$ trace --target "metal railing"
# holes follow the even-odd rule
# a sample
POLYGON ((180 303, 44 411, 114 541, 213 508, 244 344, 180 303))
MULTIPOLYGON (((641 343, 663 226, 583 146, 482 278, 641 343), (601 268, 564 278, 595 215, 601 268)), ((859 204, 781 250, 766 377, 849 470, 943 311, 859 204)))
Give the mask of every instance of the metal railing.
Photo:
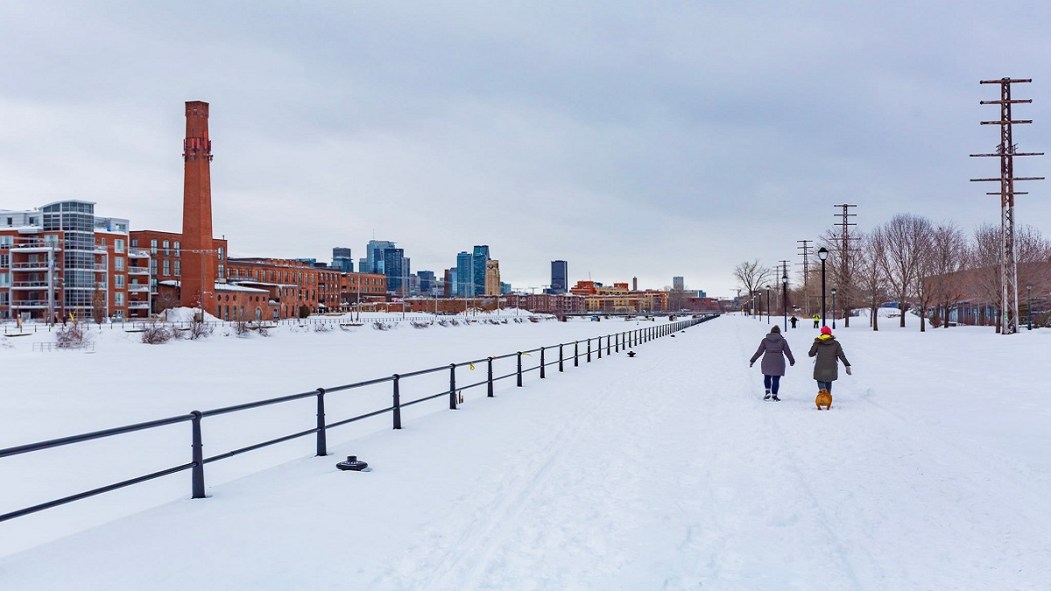
POLYGON ((316 456, 327 456, 327 430, 387 413, 391 413, 393 429, 402 429, 402 409, 431 400, 448 397, 449 409, 457 410, 459 397, 464 390, 486 387, 486 397, 494 397, 494 382, 515 377, 517 387, 523 387, 524 374, 538 371, 540 380, 546 378, 548 368, 557 365, 557 371, 563 372, 568 361, 572 360, 574 367, 578 366, 582 357, 591 363, 594 351, 600 359, 604 351, 607 356, 674 333, 716 317, 711 315, 595 337, 497 356, 467 361, 334 387, 324 388, 204 411, 195 410, 186 414, 45 441, 0 449, 0 458, 19 455, 182 423, 190 423, 191 456, 188 462, 1 514, 1 522, 187 470, 191 470, 191 498, 205 498, 205 477, 204 468, 206 464, 313 434, 316 439, 316 456), (202 421, 207 418, 298 400, 316 398, 316 423, 314 427, 206 457, 203 453, 202 421), (391 383, 391 405, 330 423, 324 407, 327 395, 386 383, 391 383), (407 401, 401 399, 402 380, 448 371, 449 383, 448 389, 407 401), (457 368, 472 368, 483 363, 486 368, 486 379, 464 384, 457 383, 457 368), (515 359, 514 370, 508 373, 494 375, 494 362, 515 359), (536 366, 523 366, 523 356, 531 356, 535 353, 540 355, 536 366), (572 344, 572 356, 566 349, 572 344), (580 350, 583 343, 587 352, 580 350))

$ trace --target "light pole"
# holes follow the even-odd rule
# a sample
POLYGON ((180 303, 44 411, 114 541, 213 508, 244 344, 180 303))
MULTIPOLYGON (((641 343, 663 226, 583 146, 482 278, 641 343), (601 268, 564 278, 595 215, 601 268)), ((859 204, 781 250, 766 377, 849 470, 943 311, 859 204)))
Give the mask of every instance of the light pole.
POLYGON ((821 261, 822 266, 821 269, 821 288, 822 292, 821 297, 821 324, 823 328, 825 326, 826 308, 825 304, 826 270, 826 260, 828 256, 828 250, 823 247, 818 250, 818 256, 821 261))
POLYGON ((1028 330, 1032 330, 1031 305, 1031 285, 1026 285, 1027 297, 1027 320, 1028 330))
POLYGON ((782 276, 782 293, 783 323, 783 330, 787 331, 788 327, 787 314, 787 302, 786 298, 788 277, 786 271, 782 276))
POLYGON ((836 327, 836 312, 835 297, 838 289, 834 287, 830 289, 832 297, 832 328, 835 329, 836 327))
POLYGON ((770 324, 770 287, 769 283, 766 287, 766 308, 768 324, 770 324))

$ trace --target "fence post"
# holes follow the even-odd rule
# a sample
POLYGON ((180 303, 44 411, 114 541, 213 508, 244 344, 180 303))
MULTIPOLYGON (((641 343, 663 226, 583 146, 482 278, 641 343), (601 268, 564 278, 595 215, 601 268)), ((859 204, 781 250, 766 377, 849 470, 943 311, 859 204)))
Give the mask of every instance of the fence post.
POLYGON ((401 422, 400 401, 400 376, 394 373, 393 378, 393 429, 398 430, 402 428, 401 422))
POLYGON ((541 346, 540 353, 540 378, 543 379, 546 377, 545 348, 541 346))
POLYGON ((324 388, 317 388, 317 394, 317 456, 327 456, 326 426, 325 416, 324 397, 325 392, 324 388))
POLYGON ((600 335, 598 338, 598 346, 597 351, 598 359, 602 359, 602 338, 600 335))
POLYGON ((615 348, 615 352, 619 353, 620 349, 620 345, 621 337, 623 333, 617 333, 619 334, 615 335, 614 344, 615 348))
POLYGON ((591 361, 591 350, 592 352, 591 343, 591 338, 587 339, 587 345, 586 360, 589 364, 591 361))
POLYGON ((195 410, 190 413, 193 417, 192 422, 192 459, 193 463, 192 474, 192 499, 205 498, 203 448, 201 426, 202 415, 201 411, 195 410))
POLYGON ((574 345, 574 367, 579 367, 579 342, 575 340, 574 345))
POLYGON ((487 397, 494 397, 493 378, 493 357, 489 356, 488 359, 488 374, 487 381, 488 385, 487 390, 487 397))
POLYGON ((558 372, 564 372, 563 359, 563 344, 559 344, 559 349, 558 372))
POLYGON ((450 367, 450 406, 450 410, 457 410, 456 389, 456 364, 451 362, 450 367))
POLYGON ((611 353, 611 339, 614 335, 607 335, 606 338, 607 339, 606 354, 608 357, 611 353))
POLYGON ((521 388, 523 384, 522 379, 522 353, 520 350, 517 354, 517 386, 521 388))

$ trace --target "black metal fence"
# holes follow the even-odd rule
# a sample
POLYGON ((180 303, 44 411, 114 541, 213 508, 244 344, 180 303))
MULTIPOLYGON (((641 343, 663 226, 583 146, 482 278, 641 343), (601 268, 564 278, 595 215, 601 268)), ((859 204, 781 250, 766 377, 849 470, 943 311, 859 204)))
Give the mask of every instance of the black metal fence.
POLYGON ((548 369, 557 366, 557 371, 562 372, 568 362, 578 367, 582 358, 587 362, 625 350, 654 339, 670 335, 716 317, 712 315, 595 337, 498 356, 467 361, 335 387, 325 388, 205 411, 194 410, 186 414, 35 443, 0 449, 0 458, 8 457, 182 423, 191 423, 191 457, 189 462, 2 514, 1 522, 187 470, 191 471, 192 498, 205 498, 205 464, 313 434, 316 438, 316 456, 327 456, 327 430, 391 412, 393 429, 402 429, 402 409, 446 396, 450 409, 456 410, 459 397, 464 390, 486 387, 487 397, 494 397, 494 382, 515 377, 517 387, 522 387, 525 374, 538 371, 540 379, 546 378, 548 369), (316 398, 316 425, 312 428, 206 457, 203 453, 202 425, 203 419, 307 398, 316 398), (326 395, 390 382, 392 391, 391 406, 328 423, 325 408, 326 395), (448 371, 449 389, 407 401, 401 400, 401 384, 404 379, 437 374, 448 371), (468 383, 457 383, 457 368, 468 367, 472 369, 483 363, 487 369, 485 379, 468 383), (496 375, 493 363, 514 358, 514 370, 508 373, 496 375), (523 366, 523 356, 531 357, 538 352, 537 365, 523 366))

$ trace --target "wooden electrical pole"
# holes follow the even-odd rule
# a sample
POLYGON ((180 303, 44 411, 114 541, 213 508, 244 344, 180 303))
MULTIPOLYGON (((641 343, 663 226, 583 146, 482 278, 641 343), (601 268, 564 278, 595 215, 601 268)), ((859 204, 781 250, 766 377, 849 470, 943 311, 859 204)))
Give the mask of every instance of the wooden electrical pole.
POLYGON ((1044 155, 1036 152, 1018 152, 1013 140, 1013 124, 1030 124, 1033 120, 1014 120, 1011 113, 1013 104, 1032 103, 1032 99, 1011 99, 1011 85, 1017 83, 1030 83, 1032 79, 1014 79, 1006 77, 998 80, 981 80, 980 84, 999 84, 1001 88, 1001 100, 983 101, 979 104, 999 104, 1001 109, 1000 119, 996 121, 981 121, 981 125, 1000 125, 1001 139, 995 153, 971 154, 970 157, 996 157, 1000 159, 1000 177, 969 179, 973 182, 1000 182, 1000 192, 987 192, 988 195, 1001 195, 1001 295, 1000 328, 1001 334, 1012 334, 1018 331, 1018 296, 1015 230, 1014 197, 1026 192, 1014 192, 1014 181, 1043 180, 1045 177, 1015 177, 1013 157, 1044 155))

